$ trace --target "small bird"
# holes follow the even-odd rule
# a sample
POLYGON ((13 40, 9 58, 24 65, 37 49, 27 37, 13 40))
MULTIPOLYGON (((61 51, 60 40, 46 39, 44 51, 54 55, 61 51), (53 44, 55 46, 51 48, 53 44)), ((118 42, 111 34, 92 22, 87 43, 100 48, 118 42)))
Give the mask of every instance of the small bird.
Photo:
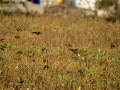
POLYGON ((112 48, 116 47, 115 44, 111 43, 111 48, 112 48))
POLYGON ((43 62, 44 64, 49 62, 48 61, 47 59, 43 59, 43 62))
POLYGON ((68 49, 75 53, 78 53, 78 49, 68 49))
POLYGON ((18 28, 17 27, 17 31, 22 31, 22 29, 18 28))
POLYGON ((47 52, 46 48, 42 48, 42 54, 43 52, 47 53, 47 52))
POLYGON ((21 38, 19 36, 15 36, 15 38, 21 38))
POLYGON ((0 42, 3 42, 4 39, 0 39, 0 42))
POLYGON ((0 50, 4 50, 3 51, 6 49, 3 49, 7 47, 5 46, 1 46, 0 50))
POLYGON ((31 32, 36 34, 38 35, 43 33, 40 32, 31 32))
POLYGON ((44 70, 50 68, 48 65, 45 65, 43 69, 44 70))
POLYGON ((22 54, 22 51, 18 51, 17 54, 22 54))
POLYGON ((23 85, 24 80, 21 79, 23 78, 18 78, 18 81, 17 82, 22 85, 23 85))
POLYGON ((0 49, 4 51, 4 48, 0 48, 0 49))

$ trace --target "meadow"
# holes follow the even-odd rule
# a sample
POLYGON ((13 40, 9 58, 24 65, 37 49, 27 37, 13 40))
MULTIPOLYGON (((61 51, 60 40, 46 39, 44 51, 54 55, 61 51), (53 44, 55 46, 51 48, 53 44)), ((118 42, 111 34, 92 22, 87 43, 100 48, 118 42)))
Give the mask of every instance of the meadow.
POLYGON ((36 17, 21 15, 16 15, 10 16, 0 15, 0 90, 120 90, 120 66, 119 68, 120 62, 120 21, 118 20, 114 23, 105 21, 104 19, 100 19, 96 18, 92 19, 90 18, 86 19, 76 16, 71 17, 68 19, 61 18, 63 16, 57 17, 51 15, 47 16, 36 17))

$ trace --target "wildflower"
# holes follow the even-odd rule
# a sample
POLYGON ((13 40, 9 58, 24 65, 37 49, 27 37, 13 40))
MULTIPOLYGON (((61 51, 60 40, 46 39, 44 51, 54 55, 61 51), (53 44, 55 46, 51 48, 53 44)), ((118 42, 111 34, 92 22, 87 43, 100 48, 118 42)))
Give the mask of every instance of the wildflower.
POLYGON ((80 54, 77 55, 80 57, 80 54))
POLYGON ((81 59, 84 60, 84 57, 81 59))
POLYGON ((99 48, 99 53, 101 51, 99 48))
POLYGON ((33 90, 35 89, 33 86, 33 90))
POLYGON ((20 67, 16 66, 15 69, 18 69, 20 67))
POLYGON ((78 88, 76 89, 78 90, 82 90, 83 86, 82 86, 78 88))

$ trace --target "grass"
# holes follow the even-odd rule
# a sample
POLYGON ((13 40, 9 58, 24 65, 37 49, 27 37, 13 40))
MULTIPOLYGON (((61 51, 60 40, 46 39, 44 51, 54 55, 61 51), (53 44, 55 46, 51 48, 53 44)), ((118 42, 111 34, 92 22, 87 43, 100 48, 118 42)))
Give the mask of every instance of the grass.
POLYGON ((119 40, 120 36, 119 25, 119 20, 115 23, 107 22, 102 19, 85 19, 78 17, 72 17, 69 19, 65 19, 61 17, 45 16, 38 17, 24 16, 13 16, 2 16, 0 24, 0 90, 4 90, 13 89, 17 90, 24 89, 28 90, 28 89, 32 90, 36 89, 37 90, 80 90, 80 88, 87 90, 120 90, 120 78, 119 71, 120 57, 119 59, 120 49, 119 40))

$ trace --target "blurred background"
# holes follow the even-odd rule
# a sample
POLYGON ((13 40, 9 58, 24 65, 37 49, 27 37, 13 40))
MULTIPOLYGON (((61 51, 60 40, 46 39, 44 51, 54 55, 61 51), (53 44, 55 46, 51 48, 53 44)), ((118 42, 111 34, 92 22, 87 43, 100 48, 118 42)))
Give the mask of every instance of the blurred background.
POLYGON ((119 19, 120 17, 120 13, 119 15, 120 10, 119 5, 120 7, 120 0, 0 0, 0 9, 1 13, 5 12, 6 13, 14 13, 18 12, 23 14, 24 13, 30 13, 34 14, 43 15, 47 13, 47 15, 54 14, 52 15, 60 16, 64 16, 64 18, 68 18, 68 17, 76 15, 81 15, 79 16, 83 18, 86 17, 92 17, 92 18, 96 17, 100 17, 104 18, 108 20, 119 19))

